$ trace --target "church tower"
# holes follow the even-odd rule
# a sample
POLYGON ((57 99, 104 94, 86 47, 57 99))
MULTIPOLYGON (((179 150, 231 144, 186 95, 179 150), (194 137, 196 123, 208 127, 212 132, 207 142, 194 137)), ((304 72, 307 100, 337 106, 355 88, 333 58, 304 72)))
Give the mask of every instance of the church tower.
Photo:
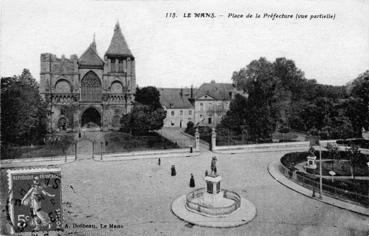
POLYGON ((50 132, 55 132, 90 130, 118 130, 120 127, 120 118, 132 110, 135 88, 136 88, 135 67, 135 60, 120 29, 119 22, 115 26, 112 39, 103 59, 101 59, 97 52, 95 38, 84 53, 78 58, 75 54, 68 59, 64 57, 58 59, 55 55, 48 53, 41 54, 41 81, 40 92, 45 98, 48 104, 48 112, 49 128, 50 132))
MULTIPOLYGON (((129 48, 120 28, 119 23, 116 23, 113 36, 111 40, 110 45, 106 52, 104 57, 105 65, 104 70, 104 74, 109 81, 120 81, 123 87, 124 92, 127 96, 125 97, 125 101, 127 101, 127 112, 130 112, 134 91, 136 87, 135 68, 135 59, 129 48)), ((113 84, 110 89, 112 93, 116 92, 118 87, 113 84)))
POLYGON ((104 79, 107 84, 108 82, 108 89, 107 89, 110 94, 111 102, 124 103, 124 107, 114 109, 114 116, 120 115, 117 113, 121 113, 125 114, 131 112, 133 104, 135 90, 136 86, 135 69, 135 59, 129 48, 125 38, 122 33, 119 23, 117 22, 115 26, 113 36, 110 43, 109 47, 106 52, 104 56, 105 65, 104 66, 104 79), (119 96, 124 93, 123 97, 119 96), (122 112, 118 112, 118 110, 122 110, 122 112))

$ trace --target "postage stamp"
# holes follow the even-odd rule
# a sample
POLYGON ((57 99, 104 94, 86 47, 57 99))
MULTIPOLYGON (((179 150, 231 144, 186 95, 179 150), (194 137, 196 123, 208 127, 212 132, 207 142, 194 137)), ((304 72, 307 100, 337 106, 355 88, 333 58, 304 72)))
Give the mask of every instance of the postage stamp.
POLYGON ((38 168, 36 169, 30 169, 8 170, 9 198, 9 214, 14 233, 33 232, 54 232, 62 230, 62 197, 61 174, 61 170, 58 168, 38 168))

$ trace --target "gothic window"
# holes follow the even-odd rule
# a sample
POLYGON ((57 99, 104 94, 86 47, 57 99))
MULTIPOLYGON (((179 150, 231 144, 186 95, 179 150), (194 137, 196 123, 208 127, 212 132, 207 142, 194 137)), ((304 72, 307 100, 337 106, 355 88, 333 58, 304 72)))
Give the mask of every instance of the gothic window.
POLYGON ((123 91, 123 89, 121 83, 116 81, 117 82, 113 82, 111 86, 111 92, 114 93, 122 93, 123 91))
POLYGON ((111 59, 111 72, 116 72, 116 70, 115 59, 111 59))
POLYGON ((101 84, 100 80, 94 72, 90 71, 82 78, 81 83, 81 101, 101 101, 102 97, 102 91, 101 84))
POLYGON ((171 116, 174 116, 174 111, 171 111, 171 116))
POLYGON ((118 62, 118 70, 119 72, 123 72, 123 61, 121 58, 118 62))
POLYGON ((71 87, 68 81, 67 81, 63 79, 58 81, 57 82, 55 86, 55 89, 57 93, 70 93, 71 91, 71 87))
POLYGON ((203 111, 204 108, 203 103, 200 103, 200 111, 203 111))

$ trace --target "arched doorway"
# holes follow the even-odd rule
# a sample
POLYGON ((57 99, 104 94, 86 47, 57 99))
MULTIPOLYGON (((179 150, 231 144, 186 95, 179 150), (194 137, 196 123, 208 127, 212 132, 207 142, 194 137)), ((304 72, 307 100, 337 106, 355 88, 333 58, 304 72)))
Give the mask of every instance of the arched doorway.
POLYGON ((91 107, 87 109, 86 109, 82 115, 81 118, 81 126, 84 128, 92 128, 101 127, 101 116, 100 114, 95 108, 91 107))

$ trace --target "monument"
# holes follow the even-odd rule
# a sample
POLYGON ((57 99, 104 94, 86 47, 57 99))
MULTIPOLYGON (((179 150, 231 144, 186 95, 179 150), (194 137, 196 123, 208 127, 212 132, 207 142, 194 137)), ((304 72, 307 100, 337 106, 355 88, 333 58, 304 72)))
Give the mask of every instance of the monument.
POLYGON ((217 172, 216 161, 217 161, 216 157, 213 157, 211 163, 211 171, 209 175, 205 176, 206 187, 197 189, 179 197, 172 204, 172 210, 175 215, 181 219, 196 225, 211 227, 233 227, 245 224, 253 219, 256 214, 256 208, 252 203, 235 192, 230 190, 221 189, 220 185, 222 178, 217 172))

